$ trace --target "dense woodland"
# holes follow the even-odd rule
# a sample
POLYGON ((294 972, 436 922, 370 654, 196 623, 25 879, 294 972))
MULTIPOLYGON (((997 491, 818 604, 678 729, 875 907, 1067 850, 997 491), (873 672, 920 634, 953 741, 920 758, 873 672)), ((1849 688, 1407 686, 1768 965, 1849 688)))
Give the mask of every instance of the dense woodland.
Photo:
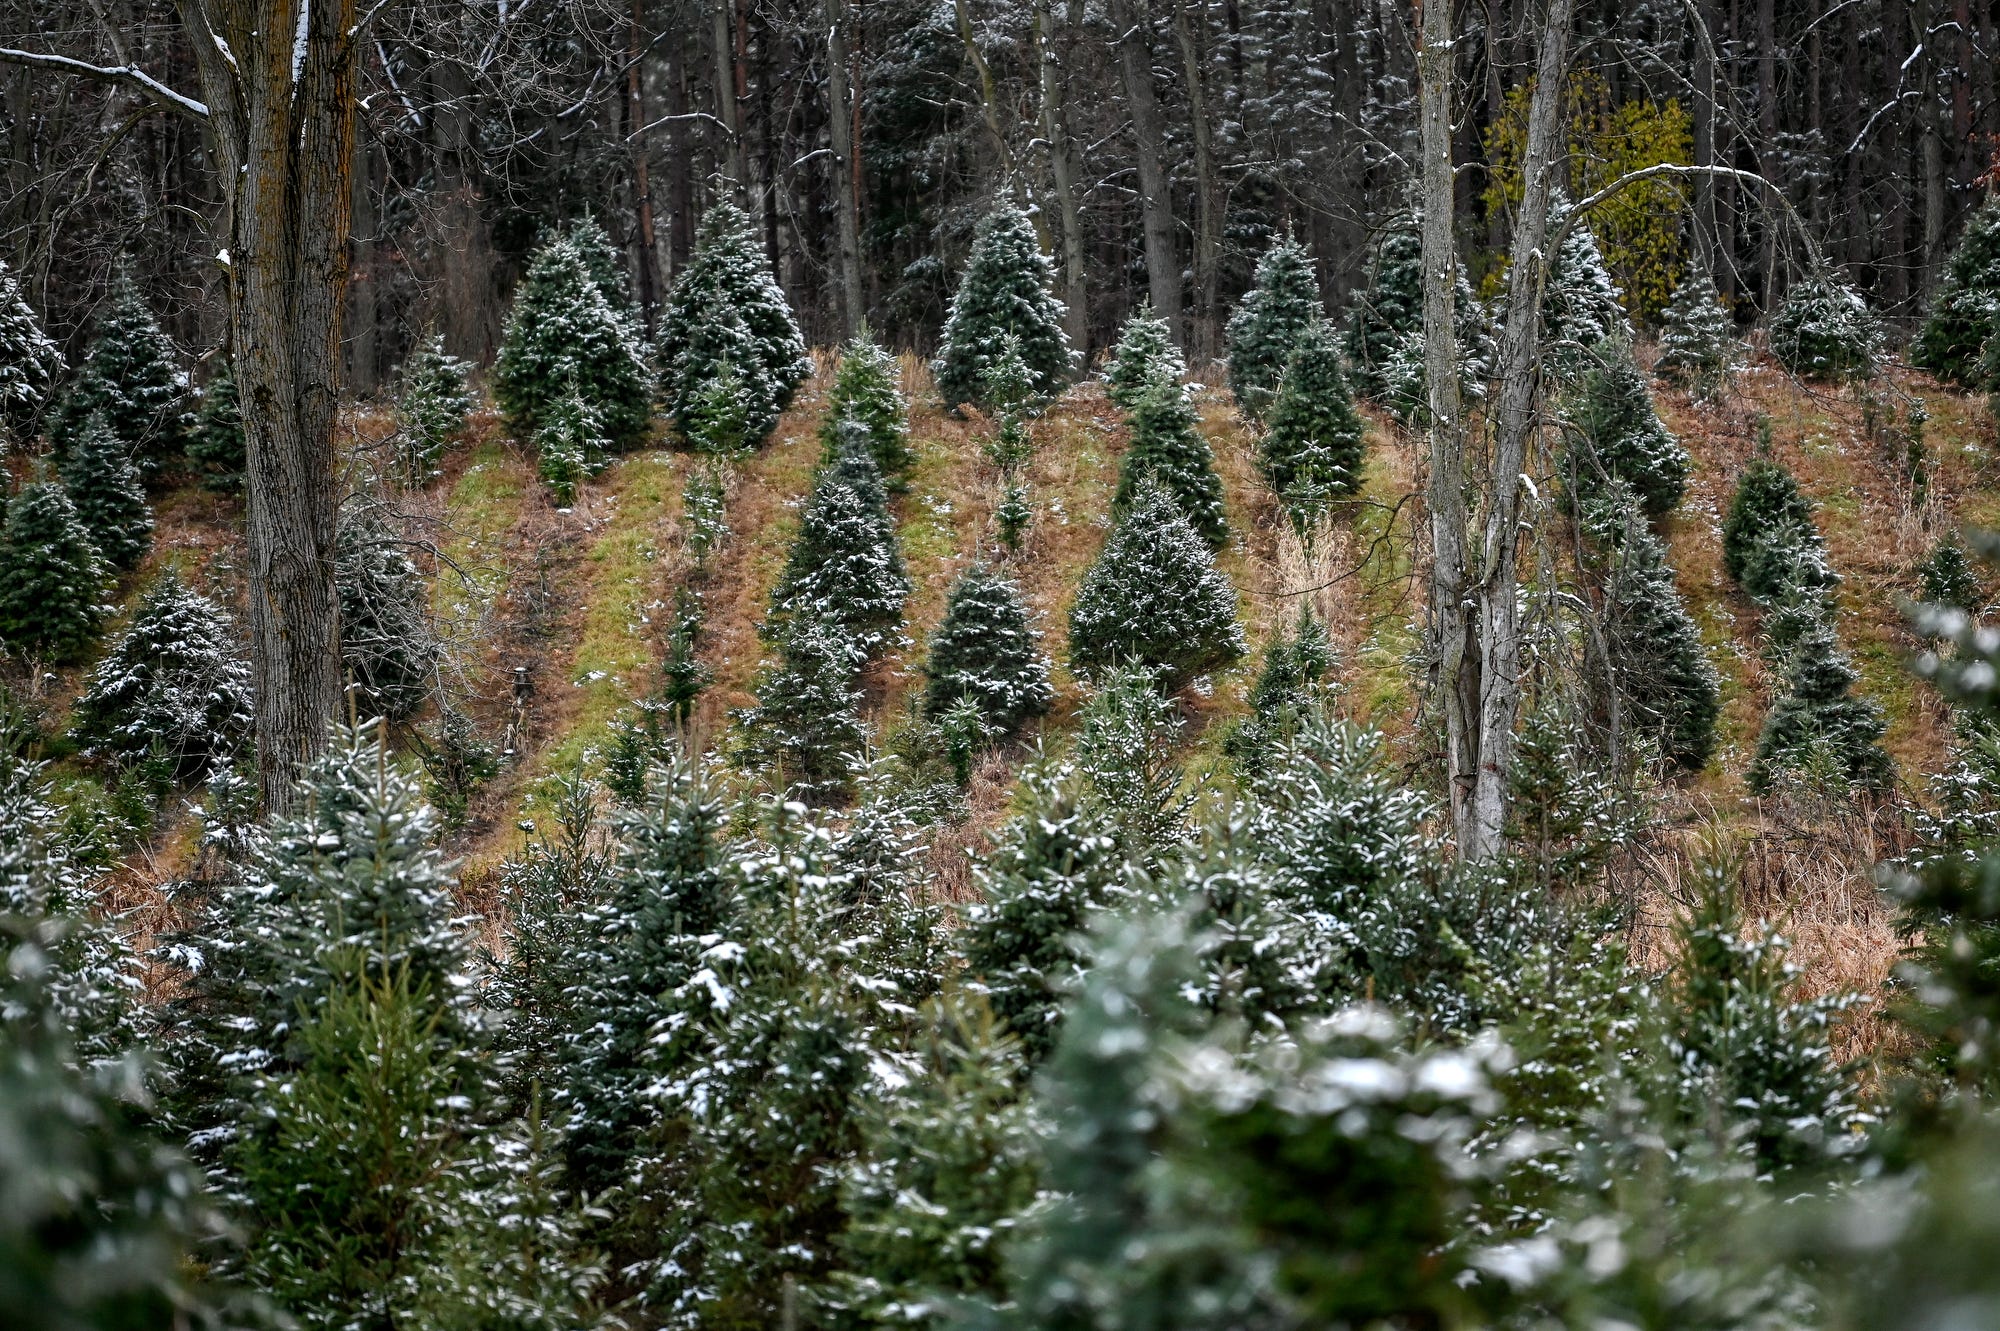
POLYGON ((1085 3, 211 0, 0 4, 0 1325, 36 1331, 559 1331, 800 1327, 1954 1331, 2000 1319, 2000 633, 1999 12, 1987 0, 1085 3))

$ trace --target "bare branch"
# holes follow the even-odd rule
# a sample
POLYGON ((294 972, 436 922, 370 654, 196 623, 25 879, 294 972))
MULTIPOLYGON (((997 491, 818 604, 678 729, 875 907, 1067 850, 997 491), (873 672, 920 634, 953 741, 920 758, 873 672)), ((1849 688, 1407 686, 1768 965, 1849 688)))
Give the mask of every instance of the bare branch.
POLYGON ((206 105, 175 91, 142 70, 129 65, 111 67, 95 65, 55 54, 0 48, 0 62, 52 69, 135 89, 160 106, 200 121, 206 121, 209 113, 206 105))

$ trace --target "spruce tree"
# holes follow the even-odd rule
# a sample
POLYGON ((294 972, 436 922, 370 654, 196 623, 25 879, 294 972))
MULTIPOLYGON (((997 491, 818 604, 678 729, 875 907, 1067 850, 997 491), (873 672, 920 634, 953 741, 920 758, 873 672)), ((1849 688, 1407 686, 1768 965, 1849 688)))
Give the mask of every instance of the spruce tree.
POLYGON ((1621 480, 1632 489, 1648 516, 1660 516, 1677 507, 1685 490, 1690 461, 1685 447, 1668 431, 1655 412, 1644 377, 1632 359, 1628 347, 1609 349, 1597 367, 1587 373, 1567 414, 1575 433, 1565 449, 1565 481, 1574 500, 1587 501, 1603 493, 1608 480, 1621 480))
POLYGON ((899 624, 910 587, 898 547, 882 481, 870 451, 851 446, 820 470, 800 514, 800 524, 784 570, 770 597, 773 620, 804 614, 838 626, 866 658, 885 647, 899 624))
POLYGON ((928 715, 938 719, 961 701, 969 699, 992 731, 1006 735, 1047 710, 1053 698, 1048 661, 1038 654, 1036 638, 1017 585, 983 565, 974 564, 951 587, 943 620, 931 639, 925 670, 929 680, 923 704, 928 715))
POLYGON ((1212 548, 1219 549, 1228 543, 1229 532, 1221 481, 1214 469, 1211 449, 1199 430, 1199 418, 1183 385, 1159 380, 1142 397, 1128 420, 1132 440, 1121 463, 1119 485, 1114 496, 1113 511, 1119 514, 1131 505, 1141 482, 1149 477, 1167 488, 1183 516, 1212 548))
POLYGON ((0 260, 0 428, 17 440, 32 436, 66 368, 62 352, 46 334, 12 271, 0 260))
POLYGON ((55 483, 39 481, 16 494, 8 504, 4 542, 0 542, 0 642, 18 654, 41 655, 58 662, 74 661, 93 644, 108 608, 100 601, 108 569, 65 490, 55 483))
POLYGON ((343 667, 354 685, 354 703, 360 715, 399 721, 412 716, 430 695, 443 654, 429 614, 430 596, 424 578, 399 541, 372 507, 356 504, 343 511, 337 535, 335 578, 341 610, 343 667))
POLYGON ((652 378, 635 327, 607 301, 575 246, 563 237, 546 242, 534 256, 516 292, 493 371, 493 395, 517 437, 533 438, 572 386, 600 416, 605 435, 618 450, 634 447, 644 440, 651 420, 652 378))
POLYGON ((1732 324, 1705 264, 1690 263, 1663 313, 1656 374, 1691 391, 1698 399, 1713 399, 1720 394, 1735 363, 1737 353, 1732 324))
POLYGON ((445 353, 443 334, 433 333, 418 344, 402 364, 397 376, 396 417, 402 434, 400 468, 405 485, 419 486, 437 477, 439 460, 448 444, 465 430, 474 402, 470 389, 468 363, 445 353))
POLYGON ((1001 356, 1008 334, 1018 340, 1018 351, 1030 375, 1034 398, 1051 398, 1064 389, 1075 361, 1063 326, 1064 306, 1051 292, 1053 269, 1050 258, 1042 253, 1028 217, 1017 209, 1004 205, 984 217, 975 229, 971 251, 940 335, 939 352, 931 365, 937 389, 947 408, 968 402, 983 407, 991 406, 987 380, 990 369, 1001 356))
MULTIPOLYGON (((1579 219, 1568 231, 1547 274, 1543 302, 1543 338, 1551 344, 1568 344, 1569 352, 1558 351, 1558 362, 1579 363, 1575 349, 1590 350, 1609 340, 1630 340, 1631 330, 1622 305, 1622 294, 1611 276, 1587 220, 1579 219)), ((1569 210, 1566 199, 1551 200, 1551 221, 1561 220, 1569 210)))
POLYGON ((1362 480, 1364 422, 1356 411, 1331 327, 1321 322, 1313 326, 1293 352, 1272 407, 1259 455, 1265 478, 1298 523, 1308 524, 1333 496, 1357 492, 1362 480))
POLYGON ((123 766, 164 759, 176 781, 198 780, 219 764, 229 764, 252 729, 251 683, 234 624, 220 605, 188 589, 171 570, 146 593, 131 624, 92 673, 73 711, 72 730, 86 754, 123 766))
POLYGON ((1252 773, 1261 772, 1273 748, 1291 737, 1313 705, 1333 665, 1332 646, 1325 628, 1302 602, 1298 619, 1289 635, 1281 626, 1267 645, 1264 664, 1249 694, 1250 715, 1241 721, 1225 743, 1225 751, 1242 771, 1252 773))
POLYGON ((246 485, 247 449, 238 390, 229 358, 220 358, 211 377, 203 387, 187 452, 205 488, 222 493, 240 493, 246 485))
POLYGON ((865 748, 866 732, 858 713, 860 694, 854 683, 865 658, 846 628, 808 606, 768 622, 762 634, 778 656, 760 675, 756 688, 757 706, 736 712, 738 758, 751 770, 771 773, 779 787, 807 803, 834 804, 846 798, 852 786, 851 764, 865 748))
POLYGON ((1959 244, 1946 266, 1927 318, 1912 344, 1910 364, 1930 371, 1944 382, 1969 387, 1983 386, 1982 355, 1994 332, 1996 315, 2000 315, 2000 200, 1990 199, 1968 219, 1959 244))
MULTIPOLYGON (((758 403, 752 421, 775 420, 813 369, 801 333, 746 215, 732 203, 717 199, 704 213, 696 236, 696 252, 675 283, 662 315, 660 336, 663 393, 669 415, 678 420, 694 392, 727 361, 748 384, 769 395, 758 403), (731 321, 741 329, 740 349, 706 339, 705 330, 731 321)), ((760 441, 769 428, 756 433, 760 441)))
POLYGON ((568 389, 547 406, 534 437, 539 473, 556 507, 565 509, 574 504, 578 485, 603 469, 611 442, 604 429, 603 418, 573 380, 568 389))
POLYGON ((827 395, 826 411, 821 428, 824 458, 831 461, 842 447, 839 435, 843 421, 857 422, 866 432, 867 444, 882 475, 895 485, 906 475, 915 460, 908 443, 907 402, 899 387, 899 372, 896 362, 864 329, 845 345, 827 395))
POLYGON ((1008 481, 993 516, 996 533, 1003 547, 1011 554, 1018 554, 1022 547, 1026 532, 1032 524, 1034 516, 1026 486, 1017 478, 1008 481))
POLYGON ((57 437, 65 449, 77 429, 94 413, 101 415, 113 434, 125 444, 142 467, 150 471, 181 453, 191 421, 184 407, 189 383, 178 365, 178 352, 159 326, 127 270, 121 267, 113 283, 108 304, 98 315, 91 349, 62 409, 57 437))
POLYGON ((128 446, 113 433, 95 412, 76 427, 62 461, 63 480, 78 517, 102 556, 115 568, 128 571, 142 559, 150 547, 154 523, 140 471, 131 458, 128 446))
POLYGON ((1237 661, 1247 649, 1236 616, 1236 594, 1205 542, 1178 509, 1170 493, 1156 479, 1140 478, 1131 501, 1084 580, 1071 611, 1069 639, 1072 665, 1081 673, 1092 674, 1123 664, 1157 667, 1163 687, 1175 691, 1195 677, 1237 661))
POLYGON ((1866 378, 1874 373, 1882 338, 1878 319, 1858 290, 1833 278, 1810 277, 1793 286, 1770 323, 1769 344, 1773 356, 1791 373, 1813 381, 1839 381, 1866 378))
POLYGON ((1853 696, 1851 690, 1859 675, 1837 644, 1832 628, 1822 622, 1806 630, 1793 648, 1786 669, 1786 692, 1775 702, 1766 720, 1747 781, 1759 793, 1769 792, 1786 770, 1805 769, 1822 773, 1847 786, 1871 792, 1885 792, 1894 782, 1894 767, 1879 743, 1886 729, 1880 708, 1869 700, 1853 696))
POLYGON ((1149 303, 1140 307, 1126 320, 1103 376, 1109 400, 1123 411, 1131 412, 1158 379, 1180 384, 1186 377, 1185 363, 1164 318, 1157 315, 1149 303))
POLYGON ((563 236, 578 254, 593 284, 611 308, 637 325, 638 313, 629 286, 623 257, 600 222, 593 216, 587 215, 565 226, 563 236))
POLYGON ((1948 534, 1938 540, 1929 554, 1914 570, 1918 581, 1920 602, 1925 605, 1954 608, 1975 614, 1984 608, 1985 600, 1983 586, 1963 546, 1956 537, 1948 534))
POLYGON ((1744 469, 1722 526, 1722 562, 1726 574, 1741 584, 1753 550, 1776 525, 1789 520, 1811 530, 1813 507, 1791 472, 1769 457, 1757 455, 1744 469))
POLYGON ((1287 238, 1274 243, 1258 261, 1251 286, 1226 324, 1229 382, 1240 406, 1254 421, 1262 419, 1279 387, 1291 354, 1323 314, 1321 295, 1310 254, 1304 247, 1287 238))
POLYGON ((1602 501, 1597 520, 1605 549, 1604 634, 1611 682, 1635 728, 1655 739, 1663 758, 1683 771, 1699 771, 1714 750, 1720 705, 1719 680, 1702 647, 1699 630, 1681 600, 1664 544, 1648 527, 1635 494, 1628 486, 1615 482, 1602 501))
POLYGON ((746 379, 732 360, 724 360, 707 380, 694 389, 673 419, 687 445, 696 452, 724 460, 756 448, 777 423, 769 405, 772 399, 767 382, 746 379))
POLYGON ((1407 335, 1421 328, 1423 314, 1421 239, 1417 230, 1398 227, 1387 232, 1374 249, 1367 285, 1357 288, 1350 299, 1344 335, 1344 350, 1356 382, 1367 396, 1382 399, 1386 385, 1383 372, 1407 335))

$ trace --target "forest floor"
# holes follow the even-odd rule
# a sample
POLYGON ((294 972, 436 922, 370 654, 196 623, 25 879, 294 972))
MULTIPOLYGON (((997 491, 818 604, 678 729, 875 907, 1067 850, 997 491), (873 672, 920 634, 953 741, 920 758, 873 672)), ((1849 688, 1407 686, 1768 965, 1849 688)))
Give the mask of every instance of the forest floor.
MULTIPOLYGON (((1665 525, 1679 580, 1725 683, 1721 749, 1705 773, 1659 792, 1652 824, 1610 870, 1609 889, 1630 906, 1635 954, 1656 961, 1696 847, 1719 834, 1743 853, 1747 904, 1790 937, 1808 990, 1878 992, 1898 948, 1873 870, 1905 845, 1908 811, 1946 760, 1950 723, 1941 702, 1907 670, 1918 645, 1901 615, 1915 563, 1956 524, 2000 525, 1994 427, 1981 402, 1942 391, 1926 376, 1896 370, 1873 387, 1874 406, 1856 391, 1811 392, 1763 364, 1743 372, 1724 403, 1704 406, 1661 390, 1660 411, 1695 457, 1687 500, 1665 525), (1720 517, 1756 439, 1759 413, 1771 420, 1774 449, 1815 499, 1841 585, 1839 631, 1862 676, 1861 690, 1884 706, 1901 784, 1883 803, 1757 801, 1743 784, 1772 686, 1757 646, 1757 613, 1720 571, 1720 517), (1882 420, 1906 421, 1913 402, 1927 411, 1928 491, 1913 503, 1903 439, 1882 420)), ((682 542, 682 489, 695 458, 661 448, 620 457, 561 510, 551 506, 527 453, 484 413, 431 486, 391 496, 414 538, 433 550, 434 608, 455 651, 448 685, 495 743, 521 718, 515 751, 451 835, 469 907, 494 915, 498 869, 545 814, 550 779, 600 753, 632 700, 655 691, 677 586, 698 585, 707 613, 700 655, 715 674, 692 726, 697 743, 727 746, 730 710, 747 705, 764 655, 757 633, 821 448, 817 432, 832 360, 824 353, 769 444, 734 470, 726 510, 731 537, 698 573, 682 542), (515 671, 524 668, 531 693, 517 710, 515 671)), ((1413 779, 1425 769, 1411 664, 1423 613, 1422 441, 1371 413, 1365 487, 1306 543, 1285 522, 1258 477, 1253 440, 1221 387, 1202 385, 1197 396, 1236 534, 1221 563, 1236 583, 1253 648, 1308 600, 1334 631, 1342 710, 1385 731, 1413 779)), ((1103 541, 1124 438, 1118 412, 1094 381, 1079 385, 1034 422, 1028 479, 1036 517, 1022 551, 1004 559, 1037 615, 1058 688, 1057 706, 1024 741, 984 762, 970 793, 971 820, 932 851, 939 874, 956 896, 973 892, 966 854, 1006 812, 1017 766, 1038 743, 1059 748, 1083 695, 1064 663, 1068 602, 1103 541)), ((903 360, 917 464, 894 505, 913 590, 904 641, 866 676, 866 707, 877 736, 893 731, 922 680, 920 664, 952 578, 973 559, 1001 559, 990 523, 1001 481, 982 449, 990 423, 940 411, 921 361, 903 360)), ((117 588, 122 616, 164 565, 241 606, 236 502, 186 488, 159 496, 155 552, 117 588)), ((1262 651, 1183 698, 1190 776, 1214 768, 1262 651)), ((191 817, 172 816, 114 878, 113 901, 157 915, 157 885, 184 871, 198 850, 191 817)), ((53 734, 83 675, 74 670, 38 682, 53 734)), ((1882 1027, 1864 1008, 1841 1039, 1847 1053, 1875 1048, 1882 1027)), ((89 796, 94 776, 56 746, 58 783, 89 796)), ((357 445, 380 439, 390 427, 380 413, 357 408, 349 422, 357 445)))

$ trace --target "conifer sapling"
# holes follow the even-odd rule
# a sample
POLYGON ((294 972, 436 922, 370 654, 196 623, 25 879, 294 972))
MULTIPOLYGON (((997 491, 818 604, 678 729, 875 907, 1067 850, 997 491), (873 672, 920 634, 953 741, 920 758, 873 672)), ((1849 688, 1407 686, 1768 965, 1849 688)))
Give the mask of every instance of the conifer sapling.
POLYGON ((1836 279, 1811 277, 1791 288, 1771 323, 1768 342, 1773 356, 1789 371, 1810 381, 1838 381, 1865 378, 1873 374, 1883 338, 1878 320, 1858 290, 1836 279))
POLYGON ((247 447, 237 385, 229 358, 219 357, 210 378, 203 387, 187 454, 200 474, 203 487, 219 492, 239 493, 246 485, 247 447))
POLYGON ((63 480, 80 520, 102 556, 117 569, 128 570, 136 565, 150 548, 154 522, 139 468, 132 460, 128 448, 94 411, 74 430, 62 462, 63 480))
POLYGON ((1123 410, 1131 412, 1156 380, 1167 380, 1178 384, 1186 378, 1185 362, 1164 319, 1155 313, 1149 303, 1134 312, 1124 324, 1103 376, 1109 400, 1123 410))
POLYGON ((63 487, 46 481, 30 485, 15 495, 7 507, 5 541, 0 543, 0 642, 19 655, 44 655, 55 661, 74 661, 93 644, 108 608, 100 600, 108 568, 63 487))
POLYGON ((932 368, 939 395, 949 408, 968 401, 983 408, 994 406, 988 392, 988 374, 1004 352, 1008 335, 1014 337, 1035 398, 1051 398, 1065 386, 1075 361, 1063 324, 1064 306, 1052 293, 1053 263, 1041 251, 1029 219, 1016 209, 1005 205, 984 217, 975 229, 970 256, 952 299, 932 368))
POLYGON ((617 450, 636 446, 645 436, 651 418, 652 378, 635 326, 606 300, 582 257, 568 238, 555 238, 537 251, 515 295, 491 378, 495 398, 517 437, 532 439, 572 388, 599 414, 604 435, 617 450))
POLYGON ((109 302, 97 318, 92 345, 78 379, 64 403, 55 435, 65 448, 75 432, 92 413, 99 414, 145 470, 152 470, 180 453, 192 420, 184 408, 188 385, 177 350, 162 331, 127 270, 121 267, 113 282, 109 302))
POLYGON ((893 484, 906 474, 915 459, 908 445, 907 401, 899 388, 899 371, 895 360, 863 329, 842 348, 841 358, 827 393, 827 410, 820 430, 826 459, 830 460, 841 448, 837 436, 841 422, 851 420, 862 426, 880 472, 893 484))
POLYGON ((443 334, 432 333, 411 352, 398 373, 396 412, 402 435, 401 467, 406 485, 425 484, 437 475, 437 464, 446 447, 465 430, 473 404, 467 363, 445 352, 443 334))
POLYGON ((66 368, 61 351, 47 335, 26 298, 18 279, 4 262, 0 260, 0 425, 15 439, 24 439, 31 434, 54 395, 56 384, 66 368))
POLYGON ((1669 432, 1656 414, 1644 379, 1626 348, 1618 347, 1601 356, 1599 365, 1586 374, 1568 414, 1575 431, 1566 448, 1566 482, 1574 499, 1586 501, 1603 493, 1608 480, 1622 480, 1637 496, 1648 516, 1661 516, 1678 505, 1684 492, 1690 463, 1686 448, 1669 432))
POLYGON ((1261 442, 1259 458, 1268 484, 1284 503, 1296 522, 1307 525, 1335 496, 1354 493, 1361 484, 1364 424, 1354 405, 1331 327, 1321 322, 1310 329, 1293 352, 1269 415, 1269 425, 1261 442))
POLYGON ((1005 734, 1046 711, 1053 698, 1048 661, 1039 655, 1028 612, 1016 585, 982 565, 973 565, 952 585, 943 620, 930 642, 924 710, 934 718, 942 717, 954 704, 969 700, 995 733, 1005 734))
POLYGON ((1240 406, 1254 420, 1261 420, 1278 389, 1293 350, 1323 314, 1321 295, 1309 252, 1287 238, 1272 245, 1257 263, 1251 291, 1246 292, 1227 324, 1229 382, 1240 406))
POLYGON ((1124 511, 1133 501, 1139 484, 1149 476, 1168 489, 1183 516, 1212 548, 1219 549, 1229 541, 1221 480, 1214 470, 1211 448, 1199 431, 1199 420, 1186 389, 1178 383, 1156 381, 1141 398, 1129 419, 1131 442, 1122 461, 1119 484, 1113 500, 1113 513, 1124 511))
POLYGON ((1737 350, 1731 322, 1705 265, 1691 262, 1662 314, 1662 324, 1655 370, 1660 376, 1689 390, 1699 399, 1713 399, 1721 392, 1736 361, 1737 350))

